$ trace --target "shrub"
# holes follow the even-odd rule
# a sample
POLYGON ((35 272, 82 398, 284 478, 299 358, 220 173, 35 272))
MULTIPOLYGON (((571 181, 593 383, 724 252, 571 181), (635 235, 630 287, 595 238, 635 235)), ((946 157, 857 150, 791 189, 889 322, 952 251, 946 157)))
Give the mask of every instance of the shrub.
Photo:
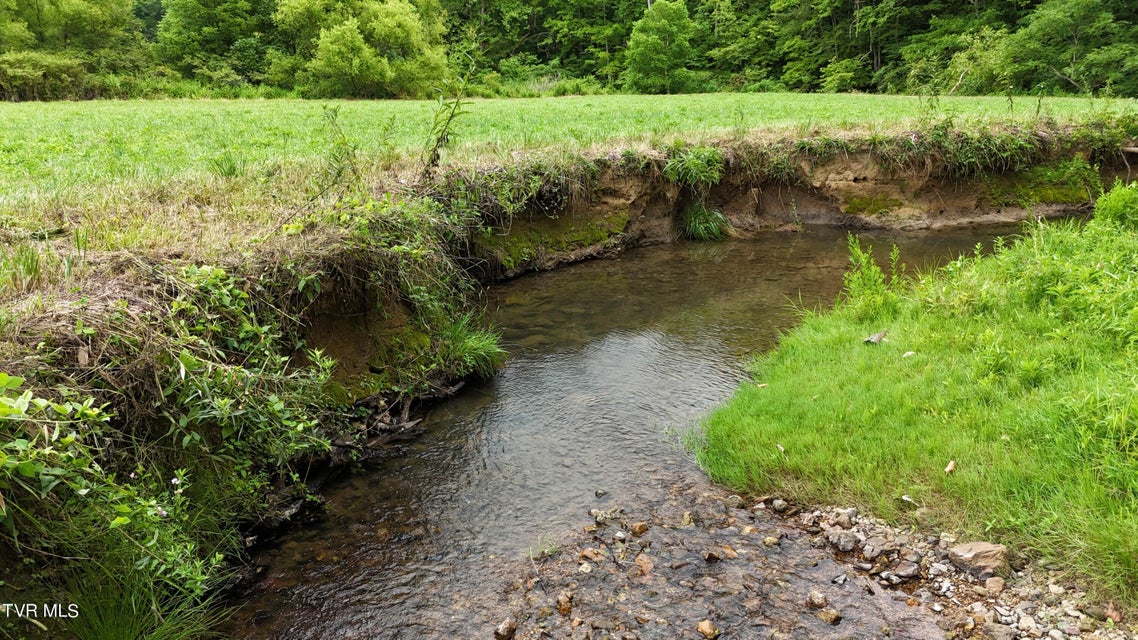
POLYGON ((82 97, 86 78, 86 71, 81 62, 69 57, 38 52, 27 51, 0 55, 0 99, 9 101, 77 99, 82 97))

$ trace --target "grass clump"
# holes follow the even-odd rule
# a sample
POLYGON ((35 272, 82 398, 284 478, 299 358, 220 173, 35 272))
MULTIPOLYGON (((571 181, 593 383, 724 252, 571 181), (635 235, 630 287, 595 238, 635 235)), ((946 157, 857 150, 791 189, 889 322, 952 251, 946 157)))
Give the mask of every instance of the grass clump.
POLYGON ((1082 227, 1072 223, 1035 227, 1015 245, 999 245, 992 256, 968 256, 910 283, 888 278, 855 242, 843 300, 829 313, 811 315, 772 352, 754 362, 753 373, 761 385, 746 385, 708 420, 697 457, 714 479, 736 488, 756 492, 785 491, 807 501, 859 504, 892 521, 910 521, 916 504, 930 510, 934 525, 1008 543, 1023 551, 1064 560, 1072 570, 1089 577, 1100 593, 1138 602, 1138 473, 1138 371, 1133 367, 1138 331, 1138 231, 1115 222, 1138 215, 1135 186, 1119 187, 1103 198, 1093 221, 1082 227), (863 344, 864 337, 887 328, 889 334, 879 345, 863 344), (954 459, 955 472, 944 471, 954 459))
POLYGON ((663 175, 691 194, 692 203, 680 213, 678 223, 681 236, 692 240, 703 241, 721 240, 728 236, 730 229, 729 220, 721 213, 708 206, 707 197, 710 189, 719 183, 723 175, 725 162, 723 152, 717 148, 707 147, 688 147, 677 145, 670 150, 668 159, 663 169, 663 175))
POLYGON ((701 201, 694 204, 683 213, 681 224, 681 234, 690 240, 703 241, 715 241, 725 239, 728 235, 730 228, 729 221, 722 213, 711 208, 701 201))

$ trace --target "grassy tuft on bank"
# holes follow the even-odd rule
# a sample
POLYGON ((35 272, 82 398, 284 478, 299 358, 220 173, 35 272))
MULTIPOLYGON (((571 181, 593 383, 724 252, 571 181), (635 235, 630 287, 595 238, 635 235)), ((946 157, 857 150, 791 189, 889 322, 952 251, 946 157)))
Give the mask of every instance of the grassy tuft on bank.
POLYGON ((1138 185, 1118 186, 1098 201, 1093 222, 1032 226, 1018 243, 999 246, 992 256, 969 256, 914 280, 887 276, 853 237, 844 297, 831 312, 807 315, 801 325, 782 339, 778 349, 753 363, 754 379, 708 419, 697 458, 715 480, 752 493, 781 492, 807 502, 854 503, 897 523, 911 521, 918 506, 928 508, 933 526, 1009 543, 1024 553, 1055 558, 1092 581, 1102 594, 1138 602, 1138 438, 1138 233, 1138 185), (862 339, 885 329, 888 335, 879 345, 862 339), (955 472, 944 471, 955 460, 955 472))

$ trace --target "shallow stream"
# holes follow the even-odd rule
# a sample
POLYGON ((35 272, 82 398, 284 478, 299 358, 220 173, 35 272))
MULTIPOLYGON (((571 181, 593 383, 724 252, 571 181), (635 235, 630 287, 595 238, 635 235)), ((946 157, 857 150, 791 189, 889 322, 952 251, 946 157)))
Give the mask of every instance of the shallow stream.
MULTIPOLYGON (((560 532, 576 527, 590 508, 655 499, 645 479, 658 474, 701 474, 679 442, 703 414, 727 398, 745 375, 746 359, 770 346, 807 309, 830 306, 837 297, 848 261, 845 230, 810 228, 802 232, 772 233, 756 241, 661 246, 627 251, 615 259, 588 262, 497 286, 486 295, 491 319, 500 328, 511 357, 493 381, 468 387, 457 397, 435 407, 426 418, 426 434, 389 452, 326 489, 327 515, 319 524, 294 531, 258 553, 263 577, 229 625, 228 632, 247 638, 443 638, 490 637, 486 627, 502 620, 502 590, 515 567, 557 542, 560 532)), ((864 236, 882 255, 895 243, 911 269, 930 267, 1010 229, 983 228, 906 234, 877 233, 864 236)))

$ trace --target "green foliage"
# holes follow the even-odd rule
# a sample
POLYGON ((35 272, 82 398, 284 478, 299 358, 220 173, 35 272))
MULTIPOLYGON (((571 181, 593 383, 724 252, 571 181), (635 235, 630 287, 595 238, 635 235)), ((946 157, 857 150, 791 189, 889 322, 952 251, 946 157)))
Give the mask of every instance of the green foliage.
POLYGON ((465 313, 458 316, 442 330, 439 357, 446 365, 451 376, 459 378, 472 374, 482 377, 490 377, 505 359, 506 353, 500 344, 500 335, 495 332, 480 328, 477 317, 470 313, 465 313))
MULTIPOLYGON (((847 245, 850 255, 850 267, 843 276, 843 304, 859 319, 875 318, 885 320, 889 319, 896 310, 900 300, 895 287, 902 285, 896 276, 888 283, 884 273, 875 260, 871 247, 863 249, 857 236, 851 233, 847 238, 847 245)), ((899 254, 895 246, 891 254, 891 272, 896 275, 900 273, 899 254)))
POLYGON ((75 99, 85 97, 84 86, 87 73, 84 67, 78 60, 65 56, 53 54, 27 51, 25 52, 0 54, 0 100, 10 101, 75 99))
POLYGON ((447 71, 445 51, 438 38, 415 6, 404 0, 366 1, 344 5, 337 11, 311 0, 298 0, 282 4, 274 17, 278 22, 299 34, 311 34, 319 26, 319 31, 313 43, 302 43, 301 51, 312 49, 312 56, 296 79, 306 96, 318 97, 422 97, 430 87, 442 81, 447 71))
POLYGON ((724 160, 722 151, 713 147, 687 147, 679 146, 671 150, 663 171, 667 178, 700 194, 705 194, 712 187, 719 183, 724 170, 724 160))
POLYGON ((1120 226, 1130 230, 1138 230, 1138 183, 1124 184, 1117 180, 1114 186, 1109 192, 1099 197, 1095 205, 1094 214, 1096 220, 1120 226))
POLYGON ((648 93, 671 93, 682 88, 688 62, 692 54, 690 42, 693 26, 684 3, 677 0, 657 0, 648 7, 643 16, 633 27, 626 54, 627 68, 624 80, 626 86, 637 92, 648 93))
POLYGON ((181 447, 216 457, 219 463, 234 461, 243 472, 268 464, 278 468, 296 457, 329 449, 327 440, 319 436, 317 414, 325 402, 321 390, 329 379, 333 363, 316 352, 308 353, 309 367, 291 370, 289 356, 280 355, 281 331, 273 320, 259 317, 242 282, 215 266, 190 266, 181 270, 180 278, 167 280, 180 291, 171 304, 170 327, 183 345, 177 353, 169 353, 167 383, 162 387, 163 415, 169 422, 169 433, 181 447))
POLYGON ((265 2, 249 2, 245 0, 165 0, 165 14, 157 28, 157 50, 164 61, 184 76, 193 77, 222 86, 238 86, 261 79, 258 74, 264 65, 265 45, 260 36, 271 30, 270 13, 272 4, 265 2))

